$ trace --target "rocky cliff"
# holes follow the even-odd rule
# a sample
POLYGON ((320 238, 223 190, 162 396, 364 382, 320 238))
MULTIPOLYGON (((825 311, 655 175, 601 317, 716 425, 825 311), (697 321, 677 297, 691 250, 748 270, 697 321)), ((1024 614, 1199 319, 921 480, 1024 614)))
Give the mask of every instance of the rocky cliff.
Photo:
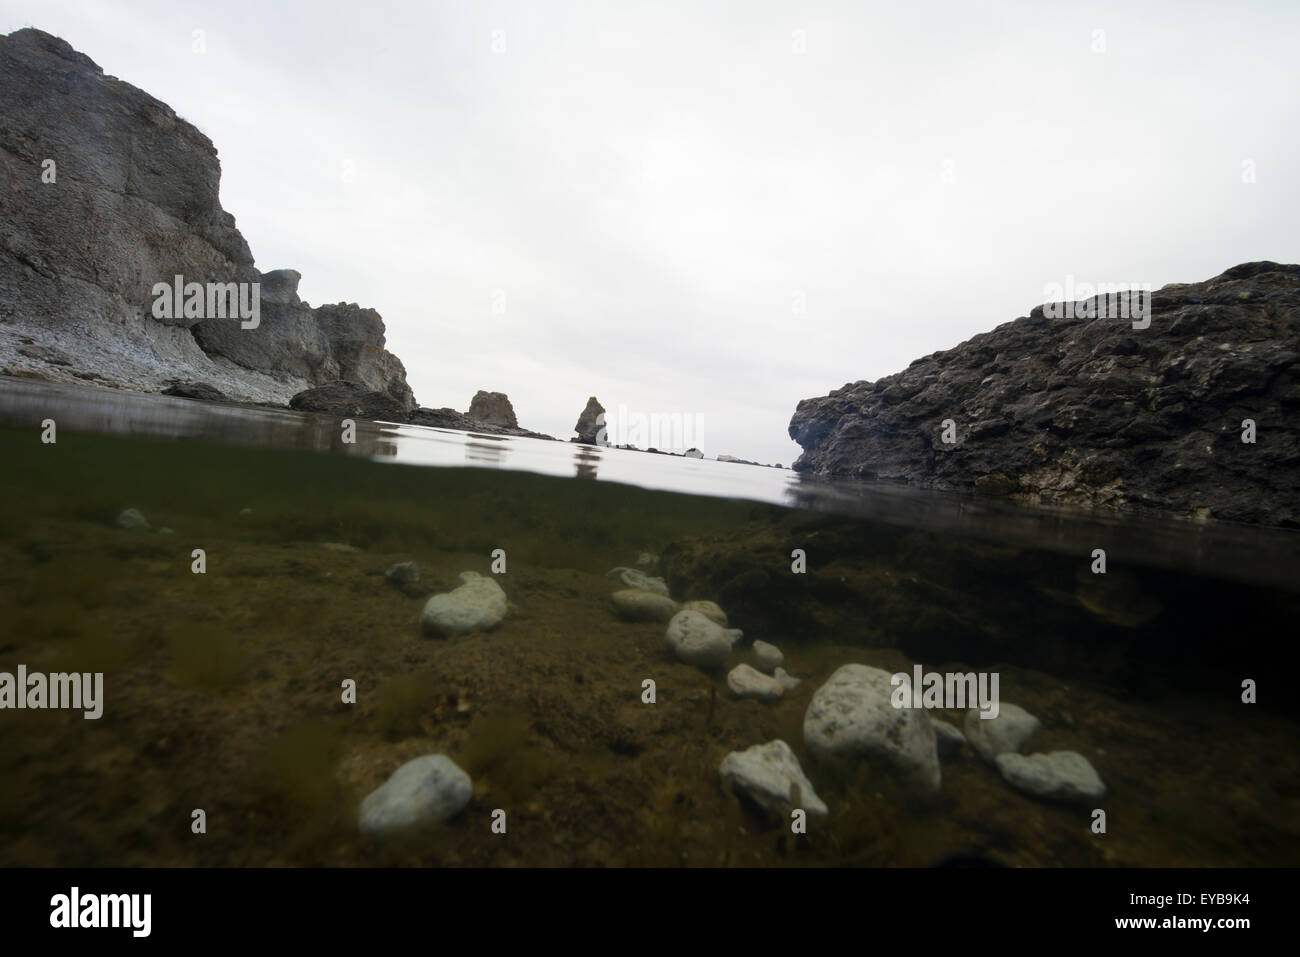
POLYGON ((408 412, 416 407, 401 361, 385 350, 384 324, 375 311, 344 303, 313 308, 297 297, 298 273, 289 269, 260 274, 233 217, 218 203, 220 167, 212 141, 159 100, 110 75, 62 40, 31 28, 0 37, 0 363, 0 371, 66 381, 90 380, 154 392, 175 381, 202 380, 231 398, 281 404, 300 391, 342 378, 383 394, 408 412), (187 283, 260 285, 260 307, 256 325, 207 309, 159 309, 155 284, 172 283, 178 275, 187 283))
POLYGON ((788 434, 805 449, 794 468, 820 476, 849 476, 1005 496, 1032 503, 1123 507, 1300 528, 1300 266, 1260 262, 1239 265, 1203 283, 1169 285, 1150 294, 1149 316, 1139 321, 1116 317, 1112 296, 1097 297, 1072 310, 1052 303, 946 351, 914 361, 905 371, 873 382, 861 381, 798 404, 788 434))

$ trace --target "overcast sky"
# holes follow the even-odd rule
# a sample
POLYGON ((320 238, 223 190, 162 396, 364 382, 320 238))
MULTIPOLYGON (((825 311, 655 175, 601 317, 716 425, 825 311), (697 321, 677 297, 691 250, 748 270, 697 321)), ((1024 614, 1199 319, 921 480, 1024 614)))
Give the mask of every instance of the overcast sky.
POLYGON ((465 409, 477 388, 508 392, 522 425, 567 438, 589 394, 613 410, 681 415, 699 426, 703 451, 790 464, 799 452, 785 431, 797 401, 860 379, 875 379, 1029 311, 1052 283, 1200 281, 1249 260, 1300 261, 1297 50, 1300 2, 1036 3, 559 2, 331 3, 3 0, 0 31, 32 25, 63 37, 111 73, 165 101, 215 141, 223 168, 221 194, 263 271, 291 266, 304 274, 299 293, 312 304, 350 300, 379 310, 421 405, 465 409))

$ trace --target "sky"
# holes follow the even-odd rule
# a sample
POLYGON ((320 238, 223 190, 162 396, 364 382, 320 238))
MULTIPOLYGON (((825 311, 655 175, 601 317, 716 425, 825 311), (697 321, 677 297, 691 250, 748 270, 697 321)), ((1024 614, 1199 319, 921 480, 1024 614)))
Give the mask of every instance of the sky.
POLYGON ((378 309, 420 405, 465 410, 477 389, 508 393, 522 426, 567 439, 590 394, 609 410, 611 425, 660 422, 638 445, 686 442, 706 452, 789 465, 800 453, 786 431, 797 402, 857 380, 874 380, 1026 313, 1065 284, 1201 282, 1242 261, 1300 262, 1300 133, 1296 54, 1300 5, 1293 2, 1002 3, 592 2, 293 3, 0 0, 0 33, 31 25, 63 37, 110 73, 160 98, 214 140, 223 166, 221 196, 262 268, 301 271, 300 295, 313 305, 347 301, 378 309))

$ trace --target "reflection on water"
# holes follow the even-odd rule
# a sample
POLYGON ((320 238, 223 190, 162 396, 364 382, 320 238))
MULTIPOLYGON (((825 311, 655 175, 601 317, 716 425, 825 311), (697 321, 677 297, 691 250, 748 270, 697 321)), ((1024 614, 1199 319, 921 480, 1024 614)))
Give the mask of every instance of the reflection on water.
POLYGON ((623 483, 651 489, 747 500, 860 517, 887 524, 939 531, 1008 544, 1022 544, 1069 554, 1086 554, 1103 547, 1110 561, 1181 570, 1209 576, 1300 590, 1300 532, 1052 507, 1032 508, 969 496, 874 483, 809 480, 792 471, 555 441, 460 432, 446 429, 356 420, 355 442, 345 443, 339 419, 276 408, 222 405, 162 396, 0 377, 0 423, 39 429, 42 419, 53 418, 61 429, 165 438, 201 438, 225 443, 332 452, 406 465, 479 467, 623 483))

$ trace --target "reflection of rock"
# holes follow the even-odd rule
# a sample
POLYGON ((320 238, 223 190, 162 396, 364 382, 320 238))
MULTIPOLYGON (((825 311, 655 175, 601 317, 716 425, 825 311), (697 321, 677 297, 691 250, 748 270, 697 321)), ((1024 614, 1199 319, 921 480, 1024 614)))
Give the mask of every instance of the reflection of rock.
POLYGON ((607 444, 604 433, 605 417, 606 410, 593 395, 589 399, 574 428, 577 435, 572 441, 588 444, 607 444))
POLYGON ((488 392, 481 390, 474 395, 466 414, 467 418, 484 425, 506 428, 517 428, 518 424, 515 412, 506 394, 498 392, 488 392))

